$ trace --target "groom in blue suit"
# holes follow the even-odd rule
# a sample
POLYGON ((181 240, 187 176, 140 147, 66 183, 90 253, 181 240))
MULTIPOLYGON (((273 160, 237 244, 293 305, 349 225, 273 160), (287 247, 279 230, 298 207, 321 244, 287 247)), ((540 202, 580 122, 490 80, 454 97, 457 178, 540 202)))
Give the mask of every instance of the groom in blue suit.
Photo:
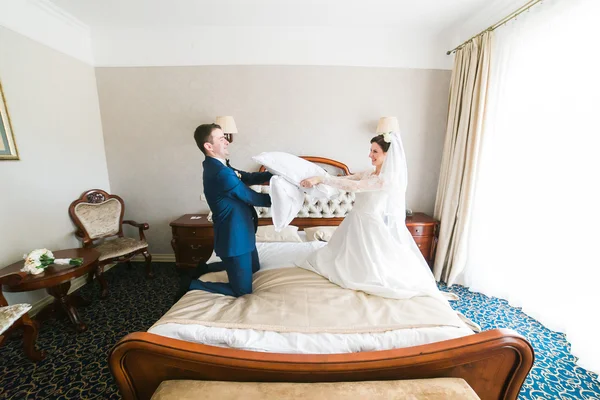
POLYGON ((207 265, 202 263, 192 275, 188 290, 202 290, 237 297, 252 293, 252 274, 258 271, 260 267, 255 242, 255 236, 258 224, 258 219, 254 206, 271 207, 271 200, 269 194, 260 194, 246 186, 267 183, 273 175, 269 172, 257 173, 249 173, 236 170, 229 165, 227 158, 229 154, 228 148, 229 142, 225 137, 220 126, 216 124, 199 125, 194 134, 195 142, 206 157, 203 163, 203 183, 205 195, 212 214, 214 234, 214 250, 223 262, 207 265), (204 282, 194 279, 208 272, 223 271, 227 271, 229 283, 204 282))

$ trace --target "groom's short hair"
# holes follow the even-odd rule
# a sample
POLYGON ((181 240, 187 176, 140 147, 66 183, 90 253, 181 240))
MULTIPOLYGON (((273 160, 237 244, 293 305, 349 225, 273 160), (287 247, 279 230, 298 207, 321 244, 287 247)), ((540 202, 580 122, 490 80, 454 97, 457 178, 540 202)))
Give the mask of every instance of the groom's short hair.
POLYGON ((197 127, 194 133, 194 138, 197 144, 197 145, 204 155, 206 155, 206 150, 204 146, 205 143, 211 143, 212 145, 211 136, 212 132, 217 129, 222 129, 220 125, 213 123, 211 124, 203 124, 197 127))

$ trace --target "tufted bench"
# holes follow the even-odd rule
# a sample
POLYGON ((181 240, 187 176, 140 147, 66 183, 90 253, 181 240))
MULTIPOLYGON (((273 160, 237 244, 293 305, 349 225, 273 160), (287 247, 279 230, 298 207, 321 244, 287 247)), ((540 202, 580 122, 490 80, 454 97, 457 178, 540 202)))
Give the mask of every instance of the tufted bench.
POLYGON ((448 400, 457 399, 466 400, 479 398, 470 386, 461 378, 433 378, 429 379, 382 381, 342 382, 318 383, 289 383, 231 382, 209 381, 175 380, 162 382, 152 397, 152 400, 189 400, 203 398, 225 400, 243 399, 250 400, 275 399, 279 400, 300 399, 331 400, 376 399, 407 399, 448 400))

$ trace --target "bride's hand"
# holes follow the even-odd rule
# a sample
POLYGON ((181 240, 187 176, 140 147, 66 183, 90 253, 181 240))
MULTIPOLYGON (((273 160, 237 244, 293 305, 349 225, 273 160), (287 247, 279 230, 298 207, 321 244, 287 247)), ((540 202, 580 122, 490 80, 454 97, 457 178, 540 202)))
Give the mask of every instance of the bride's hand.
POLYGON ((323 182, 322 177, 316 176, 315 177, 307 178, 300 182, 300 185, 305 188, 311 188, 316 185, 323 182))

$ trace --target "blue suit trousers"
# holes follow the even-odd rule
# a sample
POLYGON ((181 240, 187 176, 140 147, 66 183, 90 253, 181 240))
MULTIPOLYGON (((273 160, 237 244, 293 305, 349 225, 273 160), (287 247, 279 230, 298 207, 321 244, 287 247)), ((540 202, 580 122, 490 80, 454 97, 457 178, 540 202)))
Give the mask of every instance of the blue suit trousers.
POLYGON ((260 267, 257 249, 255 247, 254 250, 248 253, 233 257, 224 257, 220 263, 207 264, 208 272, 216 272, 225 270, 227 272, 229 283, 211 282, 203 282, 199 280, 193 280, 190 285, 188 290, 201 290, 237 297, 252 293, 252 274, 258 271, 260 267))

